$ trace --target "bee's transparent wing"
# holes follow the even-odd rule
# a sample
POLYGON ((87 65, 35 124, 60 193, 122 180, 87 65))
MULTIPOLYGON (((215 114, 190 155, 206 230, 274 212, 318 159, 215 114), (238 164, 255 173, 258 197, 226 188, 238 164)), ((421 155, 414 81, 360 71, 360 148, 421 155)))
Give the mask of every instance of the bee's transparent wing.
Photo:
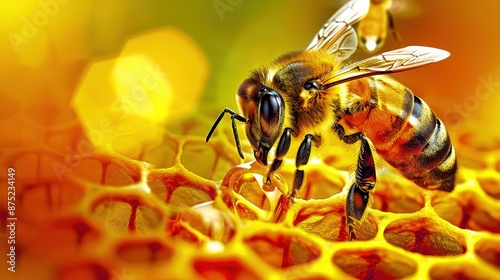
POLYGON ((449 57, 450 53, 446 51, 434 48, 421 46, 408 46, 408 47, 386 52, 357 62, 338 71, 328 82, 328 87, 332 86, 352 80, 373 75, 387 74, 391 73, 404 71, 423 66, 431 63, 440 61, 449 57))
POLYGON ((370 4, 370 0, 354 0, 347 3, 332 16, 319 31, 306 49, 316 51, 323 50, 335 56, 340 61, 347 59, 357 48, 357 34, 351 26, 358 21, 368 13, 370 4))

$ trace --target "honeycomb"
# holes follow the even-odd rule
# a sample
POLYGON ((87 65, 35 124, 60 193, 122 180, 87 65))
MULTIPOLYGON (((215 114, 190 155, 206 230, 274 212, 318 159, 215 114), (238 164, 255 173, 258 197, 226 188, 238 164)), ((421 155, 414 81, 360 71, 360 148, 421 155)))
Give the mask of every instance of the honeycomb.
MULTIPOLYGON (((306 181, 294 203, 288 205, 286 198, 294 171, 293 160, 286 160, 284 167, 275 176, 276 188, 266 188, 261 181, 267 170, 252 159, 251 148, 243 137, 244 161, 238 158, 229 121, 223 121, 209 144, 203 138, 223 104, 217 104, 209 114, 195 111, 209 71, 208 63, 201 50, 181 30, 166 28, 131 38, 116 57, 93 61, 79 80, 73 77, 83 66, 64 67, 53 57, 50 63, 64 83, 52 80, 28 97, 4 91, 1 95, 0 181, 7 182, 7 168, 14 168, 16 176, 16 273, 9 272, 4 260, 0 278, 8 279, 359 279, 500 279, 500 137, 493 130, 488 137, 478 133, 478 119, 461 120, 460 129, 451 134, 460 164, 456 189, 450 193, 425 191, 403 178, 394 170, 380 162, 377 185, 365 218, 357 227, 357 241, 348 241, 344 216, 346 195, 352 179, 351 171, 356 155, 352 151, 339 149, 326 158, 313 160, 306 168, 306 181), (186 83, 198 85, 186 92, 186 83)), ((0 196, 2 257, 6 260, 9 217, 7 194, 4 190, 0 196)), ((33 70, 32 76, 43 76, 45 69, 33 70)), ((34 57, 27 57, 30 63, 38 63, 34 57)))
MULTIPOLYGON (((154 164, 146 160, 150 151, 133 160, 110 149, 101 148, 81 156, 60 182, 56 176, 48 176, 51 162, 64 160, 64 155, 54 149, 48 141, 38 147, 27 144, 4 154, 3 162, 15 166, 17 175, 18 221, 17 242, 18 266, 15 279, 152 279, 400 279, 494 279, 500 276, 500 244, 499 161, 478 161, 478 170, 461 166, 456 190, 450 194, 424 191, 389 171, 382 173, 373 198, 373 205, 358 230, 359 241, 348 242, 345 228, 344 207, 349 178, 345 166, 348 162, 335 157, 312 163, 307 169, 307 180, 299 198, 288 209, 282 205, 294 169, 285 167, 275 179, 282 184, 276 189, 263 189, 261 180, 267 169, 252 161, 240 165, 231 140, 230 127, 225 126, 208 145, 202 137, 165 132, 161 145, 169 146, 154 164), (198 166, 202 161, 207 167, 198 166)), ((77 134, 84 138, 81 124, 75 124, 43 130, 44 139, 57 138, 70 144, 77 134)), ((181 125, 190 131, 207 127, 206 121, 195 119, 181 125)), ((487 154, 500 159, 500 150, 496 147, 487 154)), ((476 149, 463 140, 457 147, 476 149)), ((4 206, 1 216, 6 217, 7 213, 4 206)))

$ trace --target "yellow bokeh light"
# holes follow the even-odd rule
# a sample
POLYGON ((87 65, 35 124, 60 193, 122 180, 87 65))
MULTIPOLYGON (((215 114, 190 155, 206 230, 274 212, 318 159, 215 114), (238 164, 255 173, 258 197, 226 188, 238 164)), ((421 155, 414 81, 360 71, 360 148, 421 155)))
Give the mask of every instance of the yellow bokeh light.
POLYGON ((166 124, 171 113, 169 111, 172 99, 175 94, 170 82, 160 67, 149 59, 143 56, 134 56, 130 57, 120 57, 115 63, 111 76, 113 88, 123 107, 130 108, 130 114, 134 116, 142 118, 149 122, 162 125, 166 124))
POLYGON ((124 155, 135 158, 144 151, 160 145, 163 139, 165 125, 179 120, 191 114, 197 104, 203 88, 208 69, 207 63, 202 53, 187 36, 177 29, 164 29, 155 31, 130 39, 118 57, 92 63, 73 98, 73 106, 86 130, 88 136, 94 146, 110 148, 124 155), (201 70, 196 72, 188 71, 191 69, 201 70), (167 51, 168 56, 162 52, 167 51))

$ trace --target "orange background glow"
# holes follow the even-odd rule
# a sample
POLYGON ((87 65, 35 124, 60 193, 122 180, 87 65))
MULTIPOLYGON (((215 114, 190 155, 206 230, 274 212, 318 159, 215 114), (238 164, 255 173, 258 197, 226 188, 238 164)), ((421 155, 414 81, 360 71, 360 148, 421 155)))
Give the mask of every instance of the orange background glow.
MULTIPOLYGON (((79 248, 68 246, 82 240, 46 228, 46 222, 57 216, 67 224, 82 225, 64 215, 81 217, 92 207, 93 223, 84 229, 91 244, 102 237, 123 238, 116 224, 102 230, 103 213, 123 222, 135 204, 156 205, 156 198, 134 197, 135 192, 156 192, 164 182, 159 183, 164 173, 151 171, 148 183, 141 179, 150 166, 167 169, 176 187, 184 188, 188 183, 200 192, 192 197, 189 191, 176 197, 178 205, 190 199, 199 203, 216 198, 216 187, 232 167, 242 163, 234 150, 228 119, 222 121, 218 136, 210 142, 227 149, 206 148, 204 137, 217 115, 225 107, 236 109, 235 92, 253 68, 266 64, 285 52, 303 49, 333 12, 348 1, 340 0, 275 0, 144 1, 136 0, 112 1, 84 0, 6 0, 0 2, 0 201, 1 236, 0 279, 78 279, 95 279, 72 266, 72 258, 81 254, 106 256, 105 247, 79 248), (8 247, 6 243, 7 193, 5 185, 9 166, 16 169, 18 227, 17 244, 34 246, 18 251, 18 274, 8 273, 5 261, 8 247), (102 191, 113 199, 118 192, 132 195, 126 207, 97 199, 102 191), (101 183, 106 186, 133 185, 135 189, 92 191, 101 183), (96 166, 109 159, 111 176, 96 166), (63 192, 67 182, 72 186, 87 185, 63 192), (59 205, 79 205, 60 212, 59 205), (68 265, 58 270, 46 262, 68 265), (51 244, 60 244, 53 254, 51 244), (24 253, 31 263, 21 261, 24 253), (76 178, 66 181, 67 175, 76 178)), ((449 51, 452 55, 444 61, 393 76, 426 101, 445 124, 453 141, 466 144, 457 150, 460 166, 472 172, 484 168, 492 172, 488 193, 497 204, 500 197, 500 113, 500 14, 500 0, 461 1, 393 0, 395 27, 405 45, 431 46, 449 51)), ((152 231, 145 239, 153 239, 160 230, 152 226, 158 219, 163 226, 167 218, 157 213, 165 209, 152 207, 138 214, 152 218, 138 226, 152 231)), ((494 216, 492 239, 499 245, 500 217, 494 216)), ((381 52, 401 47, 389 34, 381 52)), ((241 126, 240 131, 247 162, 252 157, 241 126)), ((351 59, 361 59, 370 55, 358 50, 351 59)), ((206 278, 224 279, 224 275, 207 274, 206 278)), ((159 260, 172 252, 158 250, 159 260)), ((228 267, 245 266, 227 259, 228 267)), ((119 279, 110 274, 97 279, 119 279)), ((299 239, 308 235, 295 229, 299 239)), ((500 274, 497 267, 492 266, 487 270, 500 274)), ((103 266, 118 267, 111 260, 103 266)), ((450 232, 458 231, 451 225, 446 225, 450 232)), ((180 244, 189 253, 194 248, 180 244)), ((344 206, 335 198, 336 205, 344 206)))
MULTIPOLYGON (((70 102, 93 61, 117 57, 129 39, 162 28, 177 28, 197 46, 206 63, 205 68, 190 67, 185 70, 194 75, 206 75, 201 82, 203 89, 188 90, 194 86, 187 77, 180 86, 186 90, 186 98, 190 93, 200 96, 199 111, 213 115, 221 106, 235 107, 234 94, 239 84, 253 68, 265 64, 285 52, 302 49, 325 21, 344 1, 320 0, 305 4, 301 1, 226 1, 197 1, 193 2, 159 1, 51 1, 20 1, 2 1, 0 31, 4 39, 0 41, 2 95, 6 115, 20 105, 48 122, 59 122, 74 118, 74 111, 70 106, 56 111, 50 109, 53 102, 70 102)), ((500 21, 495 13, 500 7, 498 1, 486 0, 468 5, 427 0, 423 1, 394 1, 396 6, 393 13, 396 29, 402 36, 403 44, 431 46, 448 50, 451 54, 450 58, 438 64, 394 76, 429 103, 439 116, 452 122, 461 122, 471 117, 482 123, 499 118, 492 112, 500 101, 497 94, 487 94, 487 101, 476 104, 470 97, 480 91, 481 81, 494 81, 489 89, 496 89, 500 74, 498 68, 500 58, 497 54, 500 44, 500 38, 494 30, 500 21), (454 103, 471 109, 457 114, 444 114, 454 103)), ((166 37, 164 41, 144 43, 153 48, 172 44, 166 37)), ((190 59, 185 55, 180 54, 168 61, 183 66, 182 60, 190 59)), ((383 50, 399 47, 390 35, 383 50)), ((11 131, 3 137, 10 138, 18 132, 11 131)), ((366 56, 361 53, 356 57, 366 56)))

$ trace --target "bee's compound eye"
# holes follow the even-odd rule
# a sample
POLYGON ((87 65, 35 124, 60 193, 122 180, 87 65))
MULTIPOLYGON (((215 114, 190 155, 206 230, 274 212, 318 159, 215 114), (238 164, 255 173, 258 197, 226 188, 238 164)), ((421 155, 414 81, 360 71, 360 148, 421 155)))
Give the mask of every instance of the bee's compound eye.
POLYGON ((274 133, 277 133, 280 127, 283 108, 283 101, 280 95, 276 92, 271 90, 266 92, 262 97, 260 105, 260 120, 261 130, 265 137, 272 138, 274 133))
POLYGON ((311 80, 312 81, 308 81, 304 84, 303 88, 307 90, 316 89, 317 91, 318 87, 317 83, 311 80))

